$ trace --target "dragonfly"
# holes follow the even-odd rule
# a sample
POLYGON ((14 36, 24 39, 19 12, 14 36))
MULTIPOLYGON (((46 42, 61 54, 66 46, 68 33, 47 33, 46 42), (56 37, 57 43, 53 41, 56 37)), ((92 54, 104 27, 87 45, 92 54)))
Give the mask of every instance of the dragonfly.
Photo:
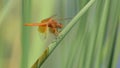
POLYGON ((62 25, 64 24, 58 23, 58 21, 53 18, 53 16, 50 17, 45 19, 44 19, 39 23, 27 23, 23 25, 28 26, 38 26, 38 31, 41 33, 45 33, 46 34, 48 30, 49 27, 49 31, 55 35, 57 36, 60 32, 57 30, 60 29, 64 26, 62 25))

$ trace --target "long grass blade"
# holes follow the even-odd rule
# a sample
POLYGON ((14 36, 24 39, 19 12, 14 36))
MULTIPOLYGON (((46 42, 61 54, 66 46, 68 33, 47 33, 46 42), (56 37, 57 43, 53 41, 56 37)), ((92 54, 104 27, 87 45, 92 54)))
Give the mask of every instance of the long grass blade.
POLYGON ((21 64, 21 68, 27 68, 28 66, 28 57, 30 42, 30 29, 25 29, 25 27, 23 25, 24 23, 29 22, 30 22, 31 16, 31 0, 22 0, 22 39, 21 38, 22 46, 22 55, 21 64))
POLYGON ((40 58, 43 57, 42 59, 39 60, 39 59, 36 61, 37 63, 34 64, 33 67, 38 67, 39 68, 46 59, 53 51, 60 42, 65 37, 65 35, 67 35, 67 33, 70 31, 70 29, 76 24, 80 17, 91 7, 92 4, 95 2, 95 0, 92 0, 90 1, 85 5, 85 7, 83 7, 83 9, 72 20, 64 29, 58 36, 56 40, 52 42, 48 47, 49 49, 46 49, 44 53, 46 53, 46 50, 49 50, 47 55, 44 54, 42 54, 42 56, 40 58), (40 61, 38 62, 38 60, 40 61), (44 56, 44 57, 43 57, 44 56))

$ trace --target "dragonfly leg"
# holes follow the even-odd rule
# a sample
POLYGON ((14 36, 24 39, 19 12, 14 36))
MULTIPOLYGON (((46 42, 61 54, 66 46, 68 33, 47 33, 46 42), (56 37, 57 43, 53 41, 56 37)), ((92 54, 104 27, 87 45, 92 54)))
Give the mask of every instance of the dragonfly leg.
POLYGON ((51 28, 52 33, 55 33, 53 34, 58 35, 59 33, 57 29, 58 28, 51 28))

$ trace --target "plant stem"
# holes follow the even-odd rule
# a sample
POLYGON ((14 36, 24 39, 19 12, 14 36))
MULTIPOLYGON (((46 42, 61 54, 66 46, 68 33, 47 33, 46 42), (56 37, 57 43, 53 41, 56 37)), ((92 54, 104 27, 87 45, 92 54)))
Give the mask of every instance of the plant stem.
POLYGON ((28 55, 30 43, 30 29, 26 29, 23 25, 24 23, 29 22, 30 22, 31 12, 30 13, 31 9, 31 0, 22 0, 22 26, 21 24, 22 28, 22 40, 21 38, 22 46, 22 57, 21 64, 21 68, 27 68, 28 66, 28 55))

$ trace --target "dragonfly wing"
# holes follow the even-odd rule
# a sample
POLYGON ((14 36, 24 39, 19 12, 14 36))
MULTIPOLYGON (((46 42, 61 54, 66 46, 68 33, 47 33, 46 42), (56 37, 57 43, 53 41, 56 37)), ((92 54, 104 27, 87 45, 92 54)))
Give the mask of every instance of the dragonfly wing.
POLYGON ((47 29, 47 27, 45 26, 39 26, 38 31, 41 33, 46 33, 47 29))
POLYGON ((44 39, 48 38, 47 37, 48 31, 48 27, 46 26, 39 26, 38 31, 40 32, 44 39))

